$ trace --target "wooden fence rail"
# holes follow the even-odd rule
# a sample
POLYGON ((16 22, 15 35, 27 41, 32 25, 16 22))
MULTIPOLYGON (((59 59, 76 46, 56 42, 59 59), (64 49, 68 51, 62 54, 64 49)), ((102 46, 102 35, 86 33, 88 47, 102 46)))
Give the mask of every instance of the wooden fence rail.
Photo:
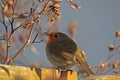
POLYGON ((0 80, 78 80, 77 77, 77 72, 63 71, 59 71, 55 69, 50 69, 38 68, 34 68, 26 67, 18 66, 4 65, 0 64, 0 80))
MULTIPOLYGON (((39 68, 32 68, 28 67, 16 66, 6 65, 0 64, 0 80, 78 80, 77 72, 73 71, 74 72, 68 71, 59 71, 55 69, 51 69, 39 68)), ((120 80, 120 76, 106 75, 92 75, 90 76, 85 78, 79 79, 82 80, 120 80)))

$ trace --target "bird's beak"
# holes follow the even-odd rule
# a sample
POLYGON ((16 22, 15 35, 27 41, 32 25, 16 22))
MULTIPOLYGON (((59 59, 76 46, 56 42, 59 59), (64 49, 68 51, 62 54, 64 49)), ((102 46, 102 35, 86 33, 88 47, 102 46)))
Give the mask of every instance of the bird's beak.
POLYGON ((44 32, 45 34, 45 35, 49 36, 49 33, 48 32, 44 32))

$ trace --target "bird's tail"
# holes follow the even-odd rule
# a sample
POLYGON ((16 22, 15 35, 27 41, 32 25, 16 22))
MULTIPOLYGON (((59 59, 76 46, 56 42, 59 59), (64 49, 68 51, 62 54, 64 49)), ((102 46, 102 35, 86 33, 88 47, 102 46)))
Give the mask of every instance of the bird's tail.
POLYGON ((88 75, 94 75, 93 71, 90 69, 85 59, 78 53, 76 55, 76 59, 77 61, 87 74, 88 75))

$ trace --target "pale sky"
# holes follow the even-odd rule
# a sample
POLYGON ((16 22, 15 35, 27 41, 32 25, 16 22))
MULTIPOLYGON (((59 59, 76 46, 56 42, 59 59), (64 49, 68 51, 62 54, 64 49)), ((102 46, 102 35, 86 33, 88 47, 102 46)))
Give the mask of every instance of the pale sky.
MULTIPOLYGON (((61 32, 66 27, 71 20, 74 20, 78 22, 78 31, 75 38, 76 38, 78 43, 81 48, 85 45, 88 40, 89 42, 89 44, 83 49, 86 51, 87 55, 89 61, 87 62, 91 65, 97 65, 107 56, 108 52, 108 46, 111 44, 113 44, 114 38, 114 33, 118 30, 120 30, 120 0, 75 0, 73 1, 82 6, 82 8, 78 11, 76 11, 70 8, 68 5, 64 4, 63 5, 62 12, 63 10, 62 19, 59 25, 63 25, 61 32), (91 38, 92 36, 92 40, 91 38), (89 40, 90 38, 90 42, 89 40)), ((117 53, 118 58, 115 58, 120 60, 120 53, 117 53)))
MULTIPOLYGON (((65 1, 61 3, 61 8, 62 16, 61 21, 57 24, 59 24, 59 30, 65 33, 66 33, 67 27, 70 21, 74 20, 75 21, 78 23, 78 31, 75 37, 77 41, 78 44, 83 51, 84 49, 87 54, 88 59, 88 63, 90 66, 94 66, 99 65, 104 58, 107 57, 109 51, 108 50, 108 46, 111 44, 113 44, 114 38, 114 33, 118 30, 120 30, 120 0, 75 0, 73 1, 83 7, 78 11, 72 9, 65 1), (86 45, 86 44, 89 40, 89 44, 86 45)), ((32 60, 38 60, 38 61, 41 65, 42 66, 49 67, 50 64, 49 63, 46 57, 45 50, 45 44, 43 43, 41 43, 36 45, 37 48, 40 53, 39 55, 40 57, 33 56, 31 52, 32 51, 27 51, 26 50, 27 54, 31 54, 30 58, 31 58, 31 62, 35 62, 33 61, 32 60)), ((117 53, 116 56, 118 58, 115 58, 120 60, 119 55, 120 57, 120 53, 117 53)))

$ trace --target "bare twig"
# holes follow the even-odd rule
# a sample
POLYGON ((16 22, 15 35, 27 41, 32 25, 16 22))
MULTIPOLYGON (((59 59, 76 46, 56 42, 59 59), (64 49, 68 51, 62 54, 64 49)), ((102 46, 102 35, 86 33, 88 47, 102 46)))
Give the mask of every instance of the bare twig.
POLYGON ((31 23, 31 27, 29 35, 27 40, 21 49, 11 58, 10 58, 9 62, 11 62, 8 64, 11 64, 17 56, 23 52, 30 43, 30 40, 32 35, 32 31, 34 27, 34 23, 31 23))
POLYGON ((5 34, 6 38, 7 46, 6 53, 6 57, 4 62, 8 59, 9 55, 7 54, 9 54, 8 49, 9 51, 9 41, 7 33, 8 31, 8 27, 5 22, 4 16, 2 14, 3 19, 2 17, 3 20, 1 21, 0 19, 0 21, 3 25, 5 27, 6 35, 5 34))

